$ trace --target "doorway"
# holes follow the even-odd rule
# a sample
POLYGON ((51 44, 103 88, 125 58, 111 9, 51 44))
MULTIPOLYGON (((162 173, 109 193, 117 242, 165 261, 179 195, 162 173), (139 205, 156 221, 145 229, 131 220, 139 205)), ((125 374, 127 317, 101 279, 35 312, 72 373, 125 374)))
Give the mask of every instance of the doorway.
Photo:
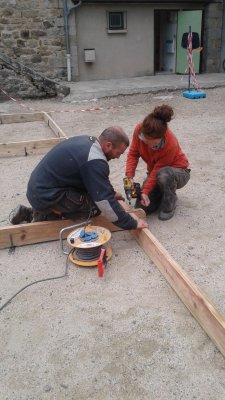
MULTIPOLYGON (((173 74, 174 73, 183 74, 187 73, 187 52, 186 48, 182 47, 182 36, 188 32, 191 25, 191 31, 197 33, 201 44, 202 18, 202 10, 190 10, 185 11, 173 10, 155 10, 154 19, 154 72, 157 73, 173 74)), ((195 73, 199 73, 200 68, 201 55, 197 48, 193 52, 193 57, 195 69, 195 73)))

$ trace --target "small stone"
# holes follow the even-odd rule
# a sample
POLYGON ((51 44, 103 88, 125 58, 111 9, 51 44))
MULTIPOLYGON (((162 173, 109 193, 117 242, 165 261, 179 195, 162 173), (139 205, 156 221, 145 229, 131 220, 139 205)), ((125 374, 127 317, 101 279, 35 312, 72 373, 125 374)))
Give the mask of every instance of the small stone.
POLYGON ((52 386, 48 385, 47 384, 44 388, 45 393, 46 392, 50 392, 52 390, 52 386))
POLYGON ((68 387, 68 385, 64 383, 61 383, 60 386, 65 389, 69 388, 68 387))

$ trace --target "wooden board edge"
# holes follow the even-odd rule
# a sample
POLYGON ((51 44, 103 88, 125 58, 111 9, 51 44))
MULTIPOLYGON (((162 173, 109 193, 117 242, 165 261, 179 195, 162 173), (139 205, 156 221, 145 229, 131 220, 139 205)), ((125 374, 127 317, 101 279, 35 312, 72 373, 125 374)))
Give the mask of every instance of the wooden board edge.
POLYGON ((61 128, 58 125, 48 113, 44 112, 43 114, 44 120, 51 129, 57 138, 58 137, 62 137, 66 139, 68 138, 61 128))
MULTIPOLYGON (((13 246, 21 246, 31 244, 39 243, 49 241, 58 240, 60 231, 65 227, 83 222, 85 223, 86 219, 84 218, 80 218, 75 220, 64 220, 48 221, 16 225, 11 225, 3 227, 0 227, 0 249, 9 248, 13 246)), ((102 215, 95 217, 91 218, 94 225, 102 226, 112 232, 116 232, 124 230, 115 225, 109 221, 102 215)), ((136 209, 132 212, 140 217, 143 213, 143 210, 136 209)))
POLYGON ((54 138, 46 139, 34 140, 17 142, 5 143, 0 143, 0 157, 26 156, 32 154, 40 153, 40 151, 49 150, 57 144, 66 139, 62 137, 59 138, 54 138))
POLYGON ((29 122, 40 121, 44 119, 44 113, 42 112, 36 112, 34 113, 23 113, 5 114, 0 114, 0 124, 21 123, 19 122, 29 122))
MULTIPOLYGON (((180 265, 176 262, 162 245, 148 229, 139 229, 132 231, 130 231, 146 254, 153 262, 176 293, 217 347, 225 357, 225 317, 220 313, 206 296, 183 270, 180 265)), ((121 206, 127 211, 127 207, 126 203, 121 203, 121 206)))
MULTIPOLYGON (((76 220, 64 220, 48 221, 31 223, 16 225, 11 225, 3 227, 0 227, 0 249, 8 248, 16 246, 20 246, 51 241, 58 240, 60 231, 66 227, 84 222, 85 223, 86 219, 80 218, 76 220)), ((99 216, 97 217, 93 217, 92 220, 95 225, 99 225, 108 229, 112 232, 122 230, 114 225, 107 221, 104 217, 99 216)), ((69 234, 70 230, 66 233, 69 234)))
POLYGON ((144 251, 158 268, 164 277, 194 317, 199 323, 224 356, 225 356, 225 318, 215 307, 207 297, 182 269, 180 265, 173 259, 167 251, 148 229, 132 231, 132 234, 136 239, 141 247, 144 251))

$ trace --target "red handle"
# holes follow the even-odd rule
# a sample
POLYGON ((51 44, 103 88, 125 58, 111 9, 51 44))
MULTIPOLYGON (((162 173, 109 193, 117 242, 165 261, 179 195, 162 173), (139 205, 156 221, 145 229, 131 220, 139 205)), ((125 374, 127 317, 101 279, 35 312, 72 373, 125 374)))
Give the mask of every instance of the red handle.
POLYGON ((103 277, 105 266, 106 268, 106 261, 104 264, 105 252, 106 252, 105 248, 102 248, 101 251, 100 256, 98 260, 98 274, 99 278, 103 277))

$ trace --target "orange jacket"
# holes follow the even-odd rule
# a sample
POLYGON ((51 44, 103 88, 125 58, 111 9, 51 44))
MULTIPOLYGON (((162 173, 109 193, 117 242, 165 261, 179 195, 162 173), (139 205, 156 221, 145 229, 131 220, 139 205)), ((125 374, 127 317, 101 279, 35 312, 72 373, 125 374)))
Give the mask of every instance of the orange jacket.
POLYGON ((141 124, 138 124, 135 129, 134 132, 130 148, 128 153, 126 165, 126 176, 133 178, 135 175, 135 171, 140 157, 146 162, 147 166, 147 170, 150 175, 143 185, 142 192, 148 195, 152 190, 156 184, 156 175, 159 169, 163 167, 169 166, 177 168, 181 168, 185 169, 188 168, 189 163, 187 158, 180 147, 177 139, 173 133, 168 129, 166 130, 165 137, 165 143, 163 147, 158 150, 153 150, 140 139, 139 139, 138 135, 141 130, 141 124))

